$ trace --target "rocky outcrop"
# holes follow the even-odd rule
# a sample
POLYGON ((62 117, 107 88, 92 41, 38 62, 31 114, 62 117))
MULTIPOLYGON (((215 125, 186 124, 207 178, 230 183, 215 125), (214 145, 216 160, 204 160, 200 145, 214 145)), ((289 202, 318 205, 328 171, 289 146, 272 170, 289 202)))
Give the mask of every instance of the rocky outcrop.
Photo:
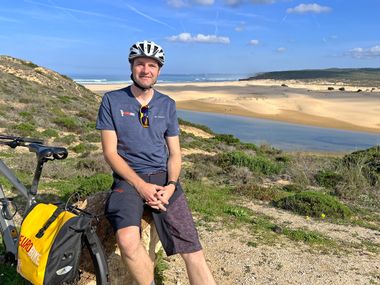
MULTIPOLYGON (((115 237, 112 228, 103 213, 104 211, 104 207, 108 192, 99 192, 87 198, 84 202, 80 203, 79 207, 93 214, 98 215, 99 219, 97 225, 97 233, 102 243, 107 260, 109 270, 110 284, 117 285, 134 284, 126 266, 122 262, 120 251, 117 245, 115 237)), ((155 260, 157 251, 161 248, 161 245, 152 218, 149 214, 145 213, 141 222, 142 232, 142 241, 144 246, 147 250, 153 263, 155 260)), ((95 279, 94 271, 91 263, 91 259, 88 253, 84 252, 81 263, 80 268, 82 272, 78 284, 85 285, 96 284, 95 279)))

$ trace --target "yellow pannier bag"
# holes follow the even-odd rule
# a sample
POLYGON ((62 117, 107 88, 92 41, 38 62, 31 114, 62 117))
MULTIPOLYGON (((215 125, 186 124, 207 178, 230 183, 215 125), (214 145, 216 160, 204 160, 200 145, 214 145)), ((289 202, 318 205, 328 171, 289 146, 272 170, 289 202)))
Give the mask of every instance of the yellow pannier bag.
POLYGON ((26 279, 35 285, 54 285, 72 281, 77 277, 84 231, 90 227, 91 219, 82 215, 77 215, 71 212, 65 210, 63 206, 59 206, 52 204, 38 203, 33 206, 22 222, 18 246, 18 250, 17 271, 26 279))

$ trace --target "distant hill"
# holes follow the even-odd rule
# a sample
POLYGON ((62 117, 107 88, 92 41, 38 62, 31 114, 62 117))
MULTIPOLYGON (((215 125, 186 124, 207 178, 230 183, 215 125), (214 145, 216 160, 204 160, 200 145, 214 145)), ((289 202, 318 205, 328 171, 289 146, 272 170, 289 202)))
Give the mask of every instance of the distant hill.
POLYGON ((65 144, 79 143, 78 138, 91 136, 96 137, 100 137, 94 128, 95 121, 100 100, 100 95, 94 93, 65 76, 30 62, 8 56, 0 56, 0 133, 3 134, 37 137, 54 138, 54 142, 61 142, 65 144))
POLYGON ((346 84, 372 87, 376 86, 380 86, 380 68, 347 68, 343 69, 339 68, 331 68, 329 69, 312 69, 300 70, 278 71, 269 72, 261 73, 243 80, 257 80, 262 79, 285 80, 319 81, 338 82, 342 82, 346 84))

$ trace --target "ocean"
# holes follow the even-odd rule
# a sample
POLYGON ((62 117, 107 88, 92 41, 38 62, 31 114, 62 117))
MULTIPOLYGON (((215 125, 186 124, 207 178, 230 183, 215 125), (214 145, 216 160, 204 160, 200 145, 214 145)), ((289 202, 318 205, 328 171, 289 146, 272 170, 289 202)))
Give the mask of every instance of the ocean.
MULTIPOLYGON (((211 82, 232 81, 236 81, 243 78, 247 78, 251 75, 245 74, 161 74, 158 79, 158 83, 178 83, 201 82, 211 82)), ((127 84, 131 83, 129 75, 121 76, 110 76, 88 75, 71 75, 70 77, 75 81, 80 84, 121 84, 125 83, 127 84)))

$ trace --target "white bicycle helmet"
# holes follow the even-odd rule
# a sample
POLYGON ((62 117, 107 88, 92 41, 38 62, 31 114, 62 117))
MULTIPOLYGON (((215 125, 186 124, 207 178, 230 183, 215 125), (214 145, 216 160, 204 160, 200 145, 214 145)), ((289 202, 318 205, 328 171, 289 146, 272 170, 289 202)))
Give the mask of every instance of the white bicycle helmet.
POLYGON ((132 63, 133 59, 137 58, 138 57, 146 57, 151 58, 157 60, 160 66, 162 67, 164 63, 165 57, 164 52, 161 46, 152 41, 143 40, 145 41, 136 42, 130 49, 129 57, 128 58, 130 63, 132 63))

